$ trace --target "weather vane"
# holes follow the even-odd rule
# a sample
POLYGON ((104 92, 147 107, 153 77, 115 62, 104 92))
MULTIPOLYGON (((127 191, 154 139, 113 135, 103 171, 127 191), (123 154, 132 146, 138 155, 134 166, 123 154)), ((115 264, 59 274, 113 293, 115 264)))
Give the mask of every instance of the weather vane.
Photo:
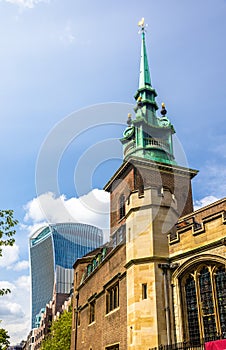
POLYGON ((144 18, 142 18, 138 23, 139 28, 140 26, 139 34, 141 34, 145 32, 146 31, 146 27, 149 25, 145 24, 144 18))

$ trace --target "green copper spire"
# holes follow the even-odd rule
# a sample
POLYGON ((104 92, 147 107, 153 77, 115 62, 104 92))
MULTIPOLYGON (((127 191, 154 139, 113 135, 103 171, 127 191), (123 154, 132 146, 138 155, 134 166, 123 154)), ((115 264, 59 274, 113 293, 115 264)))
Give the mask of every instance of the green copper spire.
POLYGON ((136 105, 134 109, 135 113, 135 119, 132 120, 131 114, 128 118, 128 126, 124 132, 123 137, 121 140, 124 150, 124 159, 127 160, 132 157, 144 158, 156 162, 168 164, 176 164, 173 152, 173 147, 172 136, 175 132, 173 126, 166 115, 167 112, 163 103, 160 118, 155 114, 158 109, 156 101, 157 94, 151 83, 145 39, 145 27, 144 18, 143 18, 138 24, 140 28, 140 33, 142 38, 141 43, 141 58, 140 63, 139 86, 135 94, 136 105))
POLYGON ((151 81, 148 63, 147 53, 146 50, 145 35, 145 31, 144 18, 142 18, 138 25, 141 27, 142 40, 141 49, 141 54, 140 69, 139 88, 140 89, 146 87, 146 85, 151 86, 151 81))
POLYGON ((157 124, 156 123, 156 111, 158 107, 155 99, 157 95, 156 91, 152 88, 149 68, 147 54, 145 39, 145 28, 146 26, 144 22, 144 18, 138 23, 140 29, 139 33, 142 35, 141 46, 140 72, 139 79, 139 86, 135 96, 134 96, 137 102, 139 108, 142 104, 142 109, 138 108, 136 112, 137 117, 144 117, 147 122, 153 125, 157 124))

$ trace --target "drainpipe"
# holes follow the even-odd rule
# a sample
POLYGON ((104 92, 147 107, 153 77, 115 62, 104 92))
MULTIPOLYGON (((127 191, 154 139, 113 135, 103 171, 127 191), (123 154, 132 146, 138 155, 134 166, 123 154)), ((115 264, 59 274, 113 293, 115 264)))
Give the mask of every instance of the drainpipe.
POLYGON ((75 345, 74 350, 77 350, 77 340, 78 324, 78 306, 79 298, 79 294, 78 291, 75 297, 76 299, 76 305, 75 320, 75 345))
POLYGON ((166 322, 167 340, 167 345, 171 345, 172 341, 171 340, 171 328, 170 315, 169 296, 168 276, 168 270, 170 269, 170 265, 168 264, 159 264, 158 267, 162 269, 163 273, 164 283, 164 294, 165 306, 164 311, 165 309, 166 322))

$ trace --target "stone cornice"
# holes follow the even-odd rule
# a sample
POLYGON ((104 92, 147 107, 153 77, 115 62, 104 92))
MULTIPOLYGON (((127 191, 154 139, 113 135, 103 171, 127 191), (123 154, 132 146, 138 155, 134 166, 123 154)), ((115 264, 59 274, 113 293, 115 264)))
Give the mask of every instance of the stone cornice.
POLYGON ((125 268, 127 269, 134 265, 147 264, 147 263, 160 262, 169 262, 169 258, 168 257, 156 256, 149 256, 151 257, 146 257, 134 259, 132 259, 125 264, 125 268))
POLYGON ((221 246, 226 246, 226 236, 216 241, 209 243, 206 244, 190 250, 179 254, 175 254, 174 256, 170 256, 170 262, 179 261, 177 260, 185 258, 190 257, 194 257, 194 255, 196 255, 200 253, 202 253, 211 249, 214 248, 221 246))
POLYGON ((123 173, 126 170, 130 167, 136 167, 151 168, 157 171, 159 171, 172 174, 178 174, 184 176, 189 177, 192 179, 198 172, 198 170, 196 170, 180 166, 174 165, 169 165, 161 163, 151 161, 146 159, 135 157, 131 157, 129 161, 124 161, 122 164, 108 182, 104 187, 104 190, 109 191, 111 191, 111 187, 114 181, 120 178, 123 173))

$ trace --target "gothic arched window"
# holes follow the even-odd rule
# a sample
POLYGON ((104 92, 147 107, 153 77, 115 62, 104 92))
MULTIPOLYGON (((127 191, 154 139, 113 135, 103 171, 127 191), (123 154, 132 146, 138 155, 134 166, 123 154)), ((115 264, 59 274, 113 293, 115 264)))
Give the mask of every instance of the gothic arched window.
POLYGON ((198 312, 197 296, 196 293, 195 282, 194 278, 191 274, 187 279, 185 285, 186 301, 190 300, 188 304, 187 302, 187 320, 188 324, 189 338, 193 340, 199 340, 200 338, 198 312))
POLYGON ((125 196, 123 193, 121 196, 120 194, 119 201, 119 219, 122 219, 125 215, 125 200, 126 202, 125 196))
POLYGON ((199 274, 199 286, 200 292, 201 308, 201 312, 205 337, 207 336, 211 337, 215 337, 217 335, 215 314, 214 305, 213 294, 211 277, 209 269, 206 265, 201 270, 199 274))
POLYGON ((225 334, 226 330, 226 273, 225 266, 215 265, 211 263, 200 265, 190 271, 183 277, 181 281, 183 300, 185 320, 184 324, 185 332, 190 341, 194 343, 198 343, 200 339, 205 338, 203 339, 209 340, 213 339, 218 335, 225 334))
POLYGON ((220 267, 216 270, 215 277, 216 290, 218 306, 219 314, 221 329, 222 333, 226 334, 226 275, 225 268, 220 267))

